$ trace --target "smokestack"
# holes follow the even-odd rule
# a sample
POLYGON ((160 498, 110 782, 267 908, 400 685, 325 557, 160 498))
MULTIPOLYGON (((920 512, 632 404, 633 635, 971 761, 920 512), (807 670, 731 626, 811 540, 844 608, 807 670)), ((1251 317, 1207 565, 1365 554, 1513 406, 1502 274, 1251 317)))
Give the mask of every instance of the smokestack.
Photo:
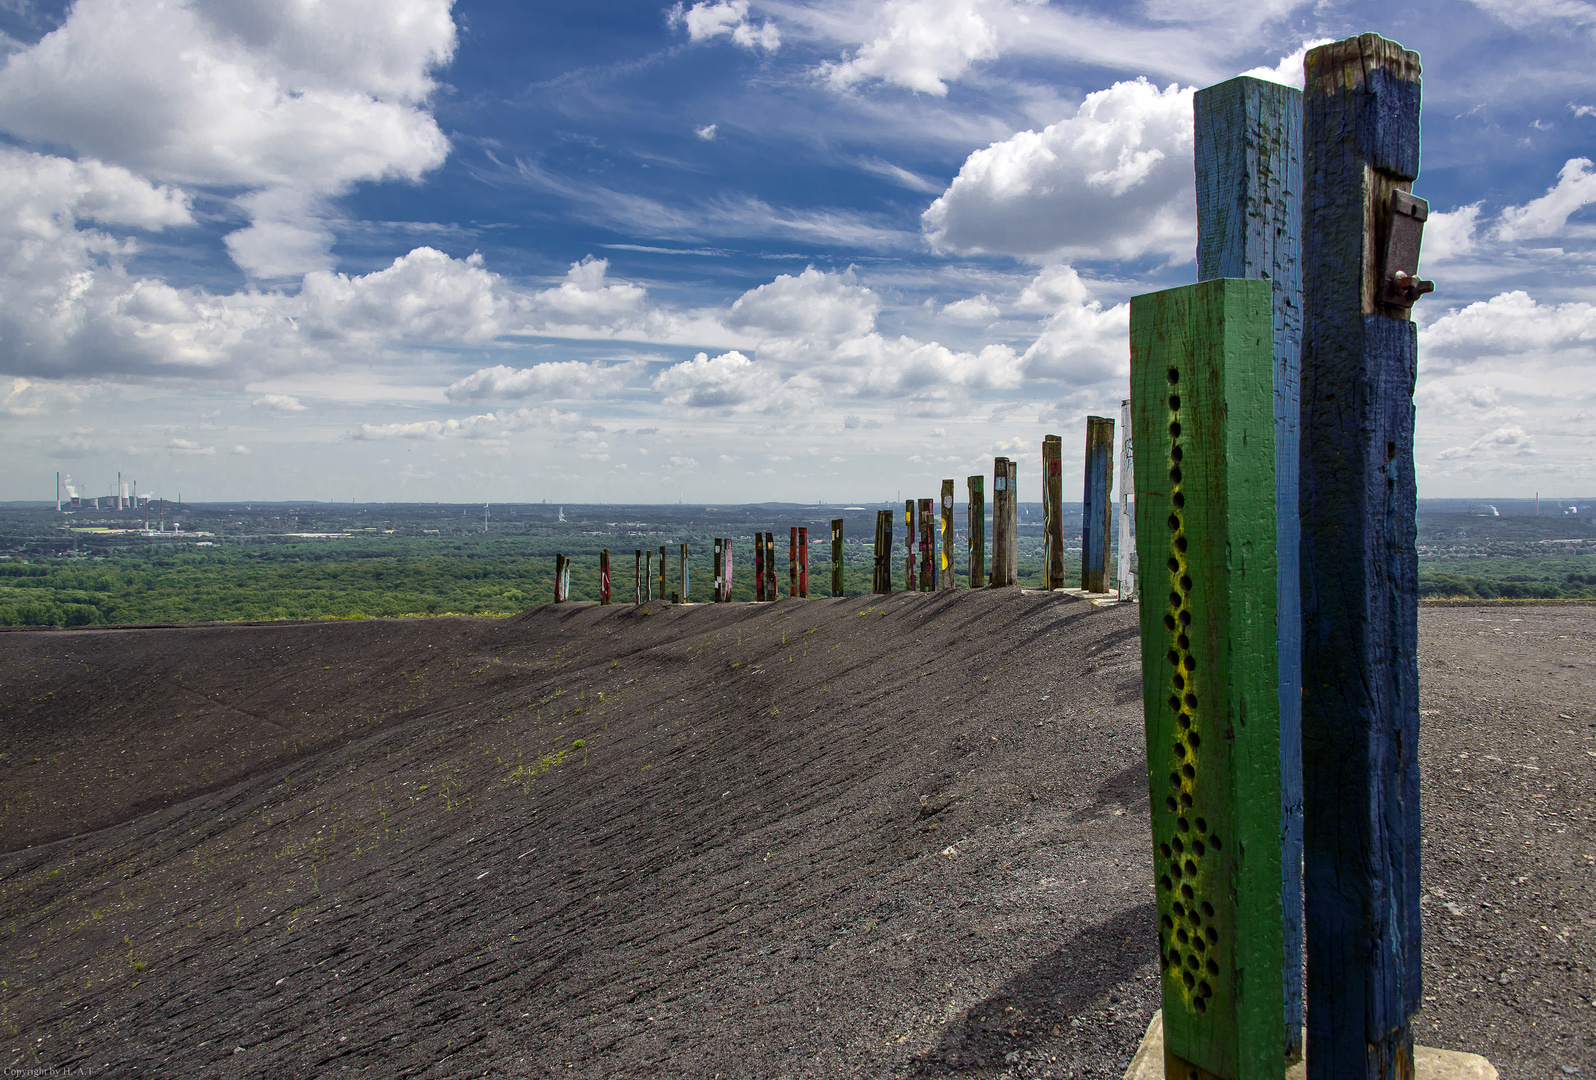
POLYGON ((60 472, 56 471, 56 510, 58 514, 61 510, 61 485, 60 472))
POLYGON ((118 475, 115 493, 116 505, 116 509, 120 511, 123 507, 123 497, 122 475, 119 470, 118 475))

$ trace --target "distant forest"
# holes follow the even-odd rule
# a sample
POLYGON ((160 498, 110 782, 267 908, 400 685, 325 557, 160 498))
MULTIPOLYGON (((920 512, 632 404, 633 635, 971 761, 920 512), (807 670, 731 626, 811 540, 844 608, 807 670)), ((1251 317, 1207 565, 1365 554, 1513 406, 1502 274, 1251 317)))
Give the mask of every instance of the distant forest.
MULTIPOLYGON (((613 599, 628 603, 634 590, 634 551, 649 550, 657 577, 660 546, 667 548, 667 593, 680 591, 679 544, 689 544, 691 596, 701 601, 711 598, 711 549, 715 536, 734 538, 735 600, 753 599, 752 537, 756 531, 776 533, 779 589, 786 593, 789 529, 800 523, 809 529, 809 595, 829 595, 831 564, 830 520, 845 520, 845 592, 854 596, 869 591, 876 507, 843 509, 825 507, 525 506, 490 509, 485 530, 481 507, 295 505, 166 507, 150 521, 166 520, 166 533, 143 535, 143 511, 92 511, 58 516, 52 508, 0 508, 0 625, 88 625, 213 621, 421 616, 442 614, 507 615, 553 599, 554 554, 572 557, 571 599, 597 600, 599 551, 610 550, 613 599)), ((1512 599, 1596 599, 1596 526, 1586 520, 1432 512, 1419 518, 1420 591, 1427 598, 1512 599)), ((1020 584, 1040 588, 1042 575, 1040 505, 1026 504, 1020 513, 1020 584)), ((1066 562, 1070 584, 1079 580, 1080 507, 1066 506, 1066 562)), ((955 510, 955 569, 960 588, 968 585, 963 505, 955 510)), ((894 506, 894 588, 903 588, 903 510, 894 506)))

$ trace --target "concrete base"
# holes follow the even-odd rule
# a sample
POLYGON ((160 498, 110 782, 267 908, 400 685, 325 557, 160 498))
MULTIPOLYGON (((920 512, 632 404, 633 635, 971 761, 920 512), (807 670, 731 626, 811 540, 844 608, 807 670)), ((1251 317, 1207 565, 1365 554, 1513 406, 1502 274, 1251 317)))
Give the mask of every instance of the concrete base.
MULTIPOLYGON (((1497 1070, 1482 1055, 1417 1046, 1414 1051, 1416 1080, 1498 1080, 1497 1070)), ((1125 1074, 1125 1080, 1164 1080, 1164 1045, 1161 1010, 1154 1015, 1125 1074)), ((1285 1071, 1286 1080, 1306 1080, 1306 1062, 1297 1062, 1285 1071)))

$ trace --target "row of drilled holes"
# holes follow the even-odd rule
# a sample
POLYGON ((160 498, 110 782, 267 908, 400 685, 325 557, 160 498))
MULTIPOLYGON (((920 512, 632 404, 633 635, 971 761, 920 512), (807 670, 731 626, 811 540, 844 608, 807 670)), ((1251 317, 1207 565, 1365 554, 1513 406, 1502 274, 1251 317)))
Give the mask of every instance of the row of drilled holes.
POLYGON ((1209 833, 1203 816, 1190 821, 1200 735, 1194 728, 1198 703, 1195 693, 1195 657, 1191 654, 1189 633, 1192 617, 1189 600, 1192 584, 1185 558, 1188 546, 1184 531, 1184 505, 1180 412, 1179 369, 1169 368, 1171 514, 1168 520, 1173 551, 1167 563, 1171 578, 1170 607, 1164 618, 1166 628, 1177 636, 1167 657, 1172 667, 1172 692, 1168 704, 1180 729, 1172 748, 1175 767, 1169 775, 1173 792, 1165 803, 1176 819, 1177 834, 1159 848, 1170 869, 1160 880, 1160 886, 1171 895, 1170 914, 1163 916, 1163 966, 1178 972, 1198 1012, 1206 1012, 1220 966, 1210 950, 1218 944, 1219 934, 1212 922, 1215 912, 1211 903, 1197 898, 1198 864, 1209 848, 1220 850, 1221 838, 1209 833))

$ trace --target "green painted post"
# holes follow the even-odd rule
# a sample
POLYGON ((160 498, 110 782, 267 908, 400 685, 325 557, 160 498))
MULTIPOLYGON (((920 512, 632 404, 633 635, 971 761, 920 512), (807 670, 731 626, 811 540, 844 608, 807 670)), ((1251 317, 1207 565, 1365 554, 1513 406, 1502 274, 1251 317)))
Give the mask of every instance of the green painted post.
POLYGON ((1043 441, 1042 456, 1043 480, 1044 575, 1043 588, 1049 590, 1065 588, 1065 562, 1063 536, 1062 477, 1062 438, 1057 435, 1046 435, 1043 441))
POLYGON ((1277 591, 1271 290, 1269 281, 1222 279, 1133 298, 1131 313, 1131 380, 1134 441, 1144 703, 1162 976, 1166 1077, 1213 1076, 1225 1080, 1277 1080, 1284 1076, 1284 1019, 1278 672, 1274 642, 1277 591))
POLYGON ((954 498, 954 479, 943 479, 940 496, 940 542, 938 588, 944 590, 954 589, 956 585, 954 559, 954 533, 953 520, 954 498))
POLYGON ((986 584, 985 567, 985 514, 984 477, 980 475, 967 476, 967 514, 969 553, 969 588, 983 588, 986 584))

